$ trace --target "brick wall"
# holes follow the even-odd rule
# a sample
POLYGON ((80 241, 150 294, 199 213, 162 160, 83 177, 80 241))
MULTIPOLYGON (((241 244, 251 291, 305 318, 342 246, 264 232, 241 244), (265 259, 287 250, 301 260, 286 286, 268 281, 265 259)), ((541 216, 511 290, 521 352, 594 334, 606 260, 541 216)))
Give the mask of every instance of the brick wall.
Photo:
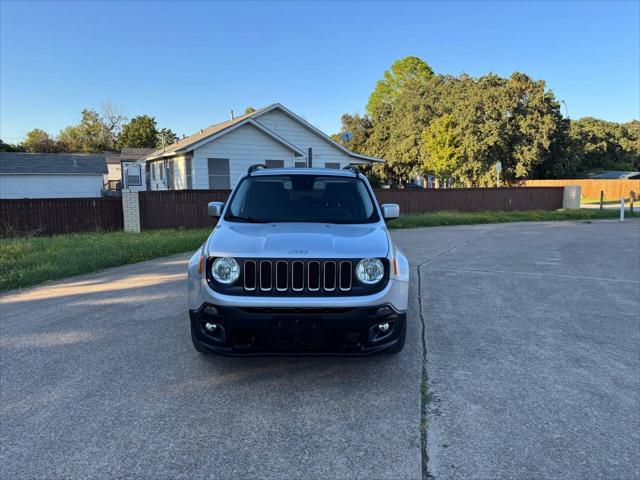
POLYGON ((126 189, 122 191, 124 227, 125 232, 131 232, 140 233, 140 219, 139 196, 139 192, 126 189))

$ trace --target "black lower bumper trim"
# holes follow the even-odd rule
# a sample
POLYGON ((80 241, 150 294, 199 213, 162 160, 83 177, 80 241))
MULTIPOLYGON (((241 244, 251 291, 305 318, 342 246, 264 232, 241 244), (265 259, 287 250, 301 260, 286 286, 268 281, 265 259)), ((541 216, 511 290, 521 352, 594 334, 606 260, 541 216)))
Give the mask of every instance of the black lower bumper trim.
POLYGON ((211 305, 203 305, 199 310, 190 311, 191 325, 194 341, 198 342, 198 346, 209 351, 226 355, 244 356, 249 355, 285 355, 289 354, 336 355, 356 356, 380 353, 391 348, 404 337, 406 329, 406 313, 395 311, 389 304, 370 307, 340 308, 246 308, 211 305), (214 331, 207 330, 206 324, 215 324, 214 331), (385 323, 389 325, 387 329, 378 327, 385 323))

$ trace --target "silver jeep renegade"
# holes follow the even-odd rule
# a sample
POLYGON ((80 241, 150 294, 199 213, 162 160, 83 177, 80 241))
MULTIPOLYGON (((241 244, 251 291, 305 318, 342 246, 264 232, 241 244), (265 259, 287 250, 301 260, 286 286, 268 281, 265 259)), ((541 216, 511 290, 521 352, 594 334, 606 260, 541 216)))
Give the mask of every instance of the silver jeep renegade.
POLYGON ((193 346, 200 352, 214 352, 231 355, 311 353, 319 354, 363 355, 383 352, 396 353, 401 351, 405 342, 409 279, 408 261, 391 239, 384 220, 399 217, 399 206, 394 204, 379 205, 366 178, 353 167, 342 170, 299 168, 266 169, 256 164, 241 178, 226 204, 215 202, 208 204, 209 215, 218 218, 218 223, 205 243, 190 259, 188 274, 188 292, 193 346))

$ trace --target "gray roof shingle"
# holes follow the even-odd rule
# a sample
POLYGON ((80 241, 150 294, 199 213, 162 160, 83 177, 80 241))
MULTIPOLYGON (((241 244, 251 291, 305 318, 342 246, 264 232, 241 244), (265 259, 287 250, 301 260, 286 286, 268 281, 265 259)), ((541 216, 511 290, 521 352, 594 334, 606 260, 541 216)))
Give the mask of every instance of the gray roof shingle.
POLYGON ((103 155, 60 154, 0 152, 0 174, 104 174, 108 173, 105 156, 103 155))
POLYGON ((177 142, 156 150, 151 154, 147 155, 153 157, 176 153, 178 151, 226 129, 249 118, 257 115, 263 111, 273 106, 272 104, 267 107, 265 107, 224 122, 212 125, 194 134, 178 140, 177 142))

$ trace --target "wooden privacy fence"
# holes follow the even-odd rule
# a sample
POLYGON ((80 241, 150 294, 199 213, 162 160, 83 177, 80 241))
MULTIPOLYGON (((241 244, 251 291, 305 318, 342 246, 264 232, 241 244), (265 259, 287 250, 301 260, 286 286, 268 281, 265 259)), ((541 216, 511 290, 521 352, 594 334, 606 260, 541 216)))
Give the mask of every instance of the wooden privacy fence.
MULTIPOLYGON (((401 213, 418 213, 444 210, 471 211, 549 210, 562 209, 563 197, 563 188, 513 188, 440 189, 426 190, 375 189, 375 194, 379 203, 396 203, 400 205, 401 213)), ((215 225, 215 220, 207 215, 207 203, 214 201, 226 201, 230 192, 226 190, 184 190, 180 191, 152 191, 139 193, 140 225, 141 229, 175 228, 196 228, 209 227, 215 225)))
POLYGON ((34 234, 35 235, 47 235, 101 230, 106 231, 123 229, 123 212, 121 198, 75 198, 53 199, 0 199, 0 235, 4 237, 9 236, 34 234))
POLYGON ((529 187, 562 187, 572 185, 581 185, 581 198, 595 200, 600 198, 600 192, 604 190, 605 200, 619 200, 623 195, 626 199, 630 197, 630 191, 636 192, 636 194, 640 192, 640 180, 620 179, 564 179, 560 180, 529 180, 524 182, 524 186, 529 187))
POLYGON ((563 202, 563 187, 547 188, 529 188, 507 187, 505 188, 476 188, 432 189, 425 190, 419 189, 402 190, 396 189, 376 189, 375 193, 379 203, 399 203, 401 213, 418 213, 447 210, 468 212, 481 211, 495 211, 554 210, 562 208, 563 202))
POLYGON ((217 222, 207 215, 207 203, 215 201, 226 202, 231 191, 225 190, 180 190, 178 191, 145 191, 139 193, 140 225, 141 229, 178 228, 199 228, 212 226, 217 222))

